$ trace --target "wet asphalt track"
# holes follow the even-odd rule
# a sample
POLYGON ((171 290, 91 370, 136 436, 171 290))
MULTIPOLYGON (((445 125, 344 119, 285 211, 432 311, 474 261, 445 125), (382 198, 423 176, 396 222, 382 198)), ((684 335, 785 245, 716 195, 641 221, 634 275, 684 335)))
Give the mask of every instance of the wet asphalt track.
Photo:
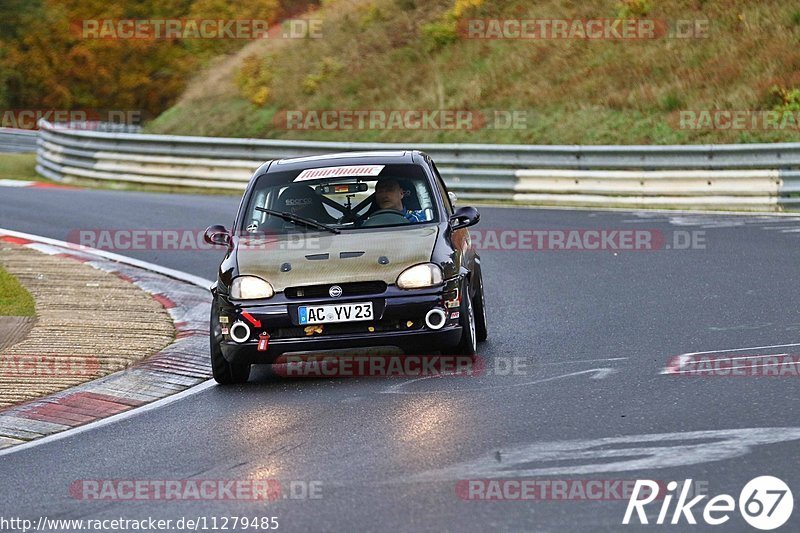
MULTIPOLYGON (((800 353, 800 346, 747 349, 800 343, 800 218, 485 208, 480 229, 648 229, 661 231, 670 241, 675 231, 703 231, 706 249, 645 251, 482 251, 491 337, 479 350, 489 366, 516 358, 526 369, 513 377, 490 372, 478 378, 285 380, 258 366, 247 385, 229 388, 214 387, 170 405, 68 438, 0 457, 0 517, 101 518, 277 516, 283 531, 474 531, 495 530, 544 531, 705 530, 703 526, 621 526, 627 501, 464 501, 455 490, 459 481, 475 478, 580 480, 700 480, 711 494, 738 494, 746 482, 759 475, 776 475, 789 484, 800 501, 800 377, 681 377, 659 374, 671 356, 690 352, 741 349, 737 354, 800 353), (234 480, 252 477, 320 482, 321 499, 282 498, 274 502, 81 501, 70 496, 69 485, 80 479, 234 480)), ((0 227, 65 239, 71 230, 104 228, 202 229, 213 223, 231 224, 238 198, 69 190, 0 189, 0 227)), ((220 253, 213 251, 142 251, 128 255, 212 279, 220 253)), ((753 531, 735 510, 720 531, 753 531)), ((800 507, 782 530, 800 531, 800 507)), ((658 513, 658 506, 647 508, 652 521, 658 513)))

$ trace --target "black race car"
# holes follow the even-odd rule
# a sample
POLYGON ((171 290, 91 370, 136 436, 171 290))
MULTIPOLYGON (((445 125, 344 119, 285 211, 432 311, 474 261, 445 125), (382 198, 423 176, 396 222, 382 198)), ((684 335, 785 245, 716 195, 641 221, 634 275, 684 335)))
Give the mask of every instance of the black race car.
POLYGON ((228 248, 214 286, 210 330, 211 357, 215 381, 225 384, 246 382, 252 363, 273 363, 284 353, 394 345, 408 353, 438 352, 474 356, 477 343, 487 339, 486 318, 480 258, 471 244, 468 228, 479 221, 479 212, 473 207, 453 208, 453 199, 429 155, 418 151, 399 151, 338 154, 267 162, 257 170, 246 188, 232 231, 218 225, 207 228, 205 241, 228 248))

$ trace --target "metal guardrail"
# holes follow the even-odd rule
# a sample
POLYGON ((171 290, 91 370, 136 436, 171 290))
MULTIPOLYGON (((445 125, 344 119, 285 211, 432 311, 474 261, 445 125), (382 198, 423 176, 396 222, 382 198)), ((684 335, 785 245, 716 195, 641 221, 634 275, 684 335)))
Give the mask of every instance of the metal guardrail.
POLYGON ((639 207, 702 207, 769 210, 779 209, 781 205, 800 204, 800 198, 788 196, 800 191, 800 169, 800 143, 684 146, 549 146, 454 144, 394 144, 215 138, 119 133, 64 128, 41 120, 38 143, 37 172, 51 179, 77 178, 205 188, 242 189, 254 170, 266 160, 347 151, 421 149, 432 155, 449 187, 465 199, 558 205, 593 205, 639 207))
POLYGON ((0 128, 0 152, 9 153, 31 153, 36 151, 37 147, 37 131, 8 128, 0 128))
MULTIPOLYGON (((0 127, 0 152, 9 153, 32 153, 37 151, 37 147, 38 131, 32 130, 0 127)), ((80 123, 69 123, 59 127, 75 129, 81 129, 86 131, 129 133, 140 133, 142 128, 137 125, 132 125, 102 122, 80 123)))

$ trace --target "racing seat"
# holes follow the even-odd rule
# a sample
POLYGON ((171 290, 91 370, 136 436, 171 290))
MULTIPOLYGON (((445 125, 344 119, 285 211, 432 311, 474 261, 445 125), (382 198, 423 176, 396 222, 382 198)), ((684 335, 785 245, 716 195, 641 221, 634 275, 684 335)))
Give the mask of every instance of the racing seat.
POLYGON ((331 216, 325 208, 321 197, 316 193, 314 189, 307 185, 293 185, 288 187, 281 193, 274 209, 307 218, 326 224, 336 223, 338 221, 331 216))

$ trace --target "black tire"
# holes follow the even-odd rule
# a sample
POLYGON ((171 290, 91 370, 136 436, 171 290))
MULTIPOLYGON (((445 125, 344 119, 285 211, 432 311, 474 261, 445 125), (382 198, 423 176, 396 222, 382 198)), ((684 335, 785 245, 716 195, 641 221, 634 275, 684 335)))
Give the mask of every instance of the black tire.
POLYGON ((475 356, 477 351, 475 311, 469 291, 469 287, 465 282, 460 310, 460 321, 462 328, 462 335, 459 343, 453 347, 443 352, 449 355, 454 355, 475 356))
POLYGON ((222 340, 221 328, 219 322, 216 301, 212 305, 210 329, 210 354, 213 377, 217 383, 224 385, 239 384, 247 382, 249 378, 251 368, 251 364, 233 364, 228 362, 224 357, 221 351, 220 344, 222 340))
POLYGON ((474 304, 475 310, 476 339, 478 343, 486 341, 488 335, 486 313, 482 275, 479 279, 479 284, 477 290, 477 297, 474 304))

